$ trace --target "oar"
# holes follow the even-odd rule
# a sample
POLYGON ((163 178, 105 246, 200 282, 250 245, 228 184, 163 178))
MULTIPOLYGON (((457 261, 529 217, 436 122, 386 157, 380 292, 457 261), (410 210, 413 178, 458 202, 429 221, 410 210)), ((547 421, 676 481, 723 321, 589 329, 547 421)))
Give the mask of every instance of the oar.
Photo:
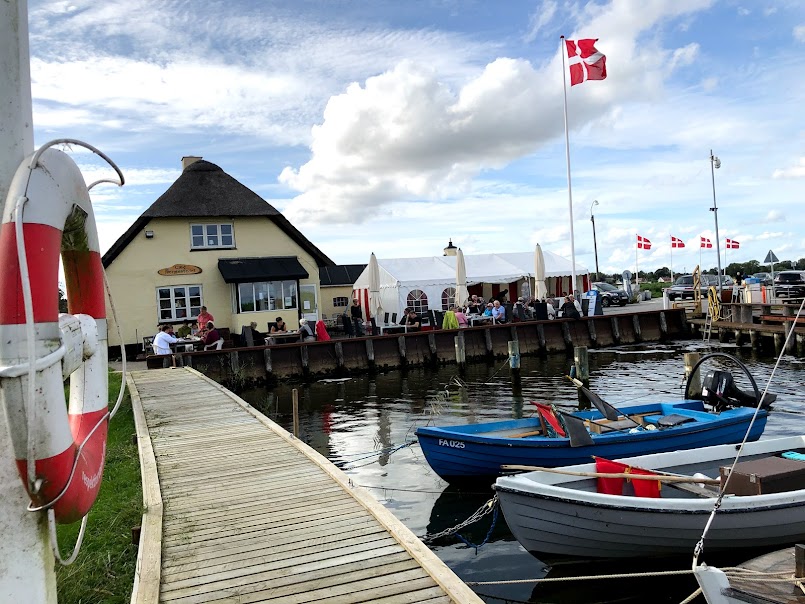
POLYGON ((627 414, 621 411, 605 401, 599 396, 585 387, 581 381, 566 374, 565 378, 572 382, 602 414, 607 420, 614 421, 619 420, 622 416, 633 422, 635 426, 641 425, 634 420, 627 414))
MULTIPOLYGON (((657 473, 653 475, 646 475, 626 473, 614 473, 582 472, 566 470, 559 468, 554 468, 523 465, 501 465, 501 470, 534 471, 542 471, 566 475, 583 477, 598 478, 627 478, 631 480, 655 480, 663 482, 676 483, 695 483, 706 484, 716 486, 720 485, 720 480, 715 479, 671 474, 654 470, 644 470, 657 473)), ((629 466, 635 469, 643 469, 633 466, 629 466)))

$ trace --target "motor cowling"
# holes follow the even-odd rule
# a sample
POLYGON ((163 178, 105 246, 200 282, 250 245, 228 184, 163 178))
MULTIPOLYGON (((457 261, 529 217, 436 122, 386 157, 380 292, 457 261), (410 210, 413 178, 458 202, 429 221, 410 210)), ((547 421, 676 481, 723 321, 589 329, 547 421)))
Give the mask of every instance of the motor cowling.
MULTIPOLYGON (((709 370, 703 379, 702 392, 703 400, 714 407, 719 412, 734 406, 756 407, 758 402, 754 394, 746 393, 736 386, 732 375, 729 371, 709 370)), ((777 396, 766 392, 761 407, 767 410, 777 396)))

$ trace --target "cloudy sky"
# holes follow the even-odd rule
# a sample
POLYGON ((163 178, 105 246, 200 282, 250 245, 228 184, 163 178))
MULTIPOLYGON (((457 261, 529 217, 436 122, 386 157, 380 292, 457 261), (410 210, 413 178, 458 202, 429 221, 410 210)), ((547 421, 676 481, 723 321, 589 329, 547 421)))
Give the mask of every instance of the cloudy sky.
MULTIPOLYGON (((535 245, 569 257, 571 248, 559 37, 600 39, 596 47, 607 56, 608 78, 567 89, 576 261, 594 270, 591 206, 594 211, 600 270, 609 273, 635 268, 637 233, 654 243, 636 259, 642 271, 666 266, 689 271, 700 261, 699 236, 715 239, 710 149, 722 160, 714 176, 723 261, 725 238, 740 241, 740 249, 727 251, 727 261, 762 260, 770 248, 782 259, 805 257, 805 77, 805 6, 797 0, 614 0, 609 2, 454 0, 124 0, 29 0, 33 105, 36 145, 61 137, 81 138, 102 149, 120 165, 128 181, 124 188, 96 188, 94 194, 103 251, 179 176, 182 155, 201 155, 264 197, 337 263, 365 263, 373 250, 380 258, 438 255, 450 239, 467 253, 527 251, 535 245), (670 235, 683 239, 688 246, 671 254, 670 235)), ((75 155, 90 181, 112 174, 87 155, 75 155)), ((705 268, 716 266, 715 249, 702 252, 705 268)))

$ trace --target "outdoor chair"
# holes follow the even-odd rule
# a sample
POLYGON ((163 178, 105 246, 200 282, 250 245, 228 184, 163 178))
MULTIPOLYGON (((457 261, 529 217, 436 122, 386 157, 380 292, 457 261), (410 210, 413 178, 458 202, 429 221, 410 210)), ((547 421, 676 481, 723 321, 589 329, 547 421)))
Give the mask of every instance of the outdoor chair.
POLYGON ((143 352, 146 353, 153 348, 152 345, 155 336, 146 336, 144 337, 143 338, 143 352))
POLYGON ((397 314, 396 312, 391 314, 391 324, 396 324, 397 322, 397 314))
POLYGON ((254 340, 253 333, 250 326, 243 326, 241 331, 240 338, 240 345, 246 347, 252 347, 255 345, 254 340))
POLYGON ((214 349, 217 350, 221 350, 223 346, 224 342, 224 338, 220 338, 219 340, 211 344, 206 345, 204 346, 204 350, 210 350, 214 349))
POLYGON ((387 311, 384 315, 384 324, 388 326, 389 322, 390 315, 387 311))

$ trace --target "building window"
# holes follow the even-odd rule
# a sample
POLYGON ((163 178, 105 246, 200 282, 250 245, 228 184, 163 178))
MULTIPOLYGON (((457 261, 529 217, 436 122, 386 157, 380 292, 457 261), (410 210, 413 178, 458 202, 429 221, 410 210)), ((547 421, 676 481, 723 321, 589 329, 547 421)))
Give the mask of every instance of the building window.
POLYGON ((407 306, 414 309, 418 314, 424 313, 428 311, 428 301, 427 296, 422 290, 414 289, 407 294, 407 306))
POLYGON ((222 223, 220 224, 191 224, 191 249, 209 249, 234 248, 234 231, 232 223, 222 223))
POLYGON ((195 318, 199 315, 202 304, 202 285, 176 285, 176 286, 157 287, 158 317, 158 322, 181 320, 189 320, 195 318))
POLYGON ((452 287, 447 287, 442 293, 441 300, 442 306, 442 310, 446 311, 449 310, 455 306, 455 299, 456 289, 452 287))
POLYGON ((297 281, 277 281, 270 282, 240 283, 237 288, 238 299, 237 304, 237 312, 241 313, 252 312, 297 309, 297 281))
POLYGON ((337 308, 340 307, 344 307, 349 306, 350 302, 349 298, 344 296, 333 297, 333 307, 337 308))

